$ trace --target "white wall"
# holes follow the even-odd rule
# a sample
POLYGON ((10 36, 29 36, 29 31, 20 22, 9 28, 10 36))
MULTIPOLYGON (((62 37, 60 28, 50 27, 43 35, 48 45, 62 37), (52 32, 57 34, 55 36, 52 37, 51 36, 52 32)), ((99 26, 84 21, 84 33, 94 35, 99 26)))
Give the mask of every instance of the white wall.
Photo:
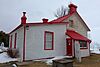
POLYGON ((23 45, 24 33, 24 28, 22 26, 21 28, 17 30, 17 35, 16 44, 17 48, 19 51, 19 55, 21 59, 22 62, 23 54, 23 45))
MULTIPOLYGON (((53 57, 55 56, 66 55, 66 34, 65 36, 66 29, 66 25, 60 24, 62 25, 56 24, 58 25, 43 25, 33 26, 29 26, 29 30, 26 29, 26 50, 25 55, 26 53, 26 59, 24 60, 29 60, 43 58, 53 57), (54 32, 54 50, 44 50, 44 31, 49 31, 54 32)), ((11 35, 13 35, 12 40, 12 48, 14 48, 14 41, 15 33, 17 33, 16 45, 18 50, 19 50, 19 54, 22 62, 23 54, 23 45, 24 33, 24 29, 22 26, 21 28, 17 30, 10 34, 11 35)), ((82 57, 89 56, 89 46, 88 44, 88 49, 80 50, 81 51, 81 55, 82 57)), ((73 49, 74 51, 74 47, 73 45, 73 49)))
MULTIPOLYGON (((83 57, 90 56, 89 49, 89 43, 87 43, 88 45, 87 44, 88 48, 86 49, 80 49, 80 52, 79 50, 81 57, 83 57)), ((78 44, 80 48, 80 45, 78 41, 75 41, 75 47, 77 43, 78 44)), ((77 57, 76 52, 77 54, 77 50, 75 48, 75 57, 77 57)))
POLYGON ((38 59, 41 58, 54 57, 55 56, 66 55, 66 34, 65 36, 66 29, 66 25, 60 24, 62 25, 56 24, 58 25, 45 25, 33 26, 29 26, 29 30, 26 30, 26 39, 27 37, 26 42, 26 60, 38 59), (44 50, 44 31, 49 31, 54 32, 54 50, 44 50))
POLYGON ((74 48, 75 46, 75 57, 78 58, 79 58, 81 53, 80 50, 80 45, 78 41, 75 41, 74 48))
MULTIPOLYGON (((19 52, 19 56, 21 59, 22 62, 23 54, 23 44, 24 34, 24 30, 22 26, 21 28, 20 28, 17 30, 11 33, 10 36, 12 35, 13 36, 12 39, 12 48, 14 48, 14 43, 15 37, 15 33, 17 33, 16 44, 16 48, 17 48, 19 52)), ((9 41, 9 47, 10 45, 10 39, 9 41)))
POLYGON ((89 50, 89 43, 87 43, 88 45, 87 44, 88 48, 88 49, 83 49, 79 50, 81 51, 81 57, 91 56, 90 55, 89 50))

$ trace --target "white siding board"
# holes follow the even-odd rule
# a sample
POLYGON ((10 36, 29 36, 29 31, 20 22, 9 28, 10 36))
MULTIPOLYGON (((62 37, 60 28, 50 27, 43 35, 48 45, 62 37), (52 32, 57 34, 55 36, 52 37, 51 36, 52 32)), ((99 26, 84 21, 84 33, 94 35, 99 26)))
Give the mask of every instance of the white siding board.
POLYGON ((26 42, 26 60, 38 59, 39 58, 44 58, 58 56, 67 54, 66 53, 66 38, 65 34, 66 30, 66 25, 42 25, 40 26, 31 26, 30 25, 29 30, 26 31, 26 39, 27 37, 26 42), (44 31, 49 31, 54 32, 54 50, 44 50, 44 31))
POLYGON ((24 28, 22 27, 19 29, 18 29, 16 33, 17 33, 17 37, 16 41, 17 39, 16 43, 17 41, 16 46, 18 47, 16 47, 19 51, 19 57, 22 59, 19 61, 22 61, 23 55, 23 45, 24 33, 24 28))
MULTIPOLYGON (((79 50, 81 57, 85 57, 90 56, 89 51, 89 42, 88 45, 88 49, 80 49, 80 52, 79 50)), ((74 41, 76 42, 74 43, 80 45, 78 41, 74 41)), ((75 51, 75 57, 77 57, 76 52, 76 48, 75 51)), ((77 45, 75 45, 75 46, 76 46, 77 45)))
MULTIPOLYGON (((11 33, 10 36, 12 35, 12 48, 14 48, 14 43, 15 37, 15 33, 17 33, 16 46, 16 50, 17 48, 19 52, 19 56, 21 60, 18 61, 22 61, 23 55, 23 44, 24 34, 24 30, 22 26, 21 28, 20 28, 17 30, 11 33)), ((10 45, 10 40, 9 42, 9 47, 10 45)))
POLYGON ((90 56, 89 49, 89 42, 87 46, 88 46, 88 49, 79 50, 81 51, 81 57, 83 57, 90 56))

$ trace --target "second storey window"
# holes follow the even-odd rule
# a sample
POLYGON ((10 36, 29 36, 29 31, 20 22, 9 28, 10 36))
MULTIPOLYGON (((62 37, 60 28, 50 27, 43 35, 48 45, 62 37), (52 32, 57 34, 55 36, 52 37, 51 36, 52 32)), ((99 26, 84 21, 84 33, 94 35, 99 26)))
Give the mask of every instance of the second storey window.
POLYGON ((53 41, 54 43, 54 33, 53 32, 45 31, 44 36, 44 50, 53 50, 54 46, 53 41))

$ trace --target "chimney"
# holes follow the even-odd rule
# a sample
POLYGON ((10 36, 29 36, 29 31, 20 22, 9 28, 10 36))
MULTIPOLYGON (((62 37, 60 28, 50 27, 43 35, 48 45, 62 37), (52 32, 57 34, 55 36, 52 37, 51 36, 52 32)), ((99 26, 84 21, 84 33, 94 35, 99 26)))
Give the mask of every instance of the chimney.
POLYGON ((26 24, 26 19, 27 21, 26 15, 25 17, 26 12, 23 12, 23 16, 21 18, 21 24, 26 24))
POLYGON ((71 14, 75 12, 76 12, 77 8, 77 6, 71 3, 70 5, 69 3, 69 14, 71 14))
POLYGON ((44 18, 42 19, 43 23, 48 23, 48 19, 44 18))

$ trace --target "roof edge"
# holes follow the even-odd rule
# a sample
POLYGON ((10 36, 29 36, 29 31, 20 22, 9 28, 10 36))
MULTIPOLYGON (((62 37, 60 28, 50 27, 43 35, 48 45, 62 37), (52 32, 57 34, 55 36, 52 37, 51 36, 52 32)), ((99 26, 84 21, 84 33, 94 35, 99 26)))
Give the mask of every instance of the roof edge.
MULTIPOLYGON (((42 25, 47 24, 51 25, 54 24, 68 24, 68 22, 60 22, 62 23, 56 22, 50 22, 46 23, 40 22, 42 23, 26 23, 25 25, 30 25, 28 26, 35 25, 40 25, 44 24, 42 25)), ((21 24, 18 26, 9 33, 7 34, 10 34, 18 29, 23 26, 23 24, 21 24)))
POLYGON ((9 33, 7 34, 10 34, 24 25, 21 24, 19 25, 9 33))
POLYGON ((90 29, 85 22, 78 12, 76 10, 76 12, 80 18, 84 23, 88 30, 88 31, 92 31, 90 29))

